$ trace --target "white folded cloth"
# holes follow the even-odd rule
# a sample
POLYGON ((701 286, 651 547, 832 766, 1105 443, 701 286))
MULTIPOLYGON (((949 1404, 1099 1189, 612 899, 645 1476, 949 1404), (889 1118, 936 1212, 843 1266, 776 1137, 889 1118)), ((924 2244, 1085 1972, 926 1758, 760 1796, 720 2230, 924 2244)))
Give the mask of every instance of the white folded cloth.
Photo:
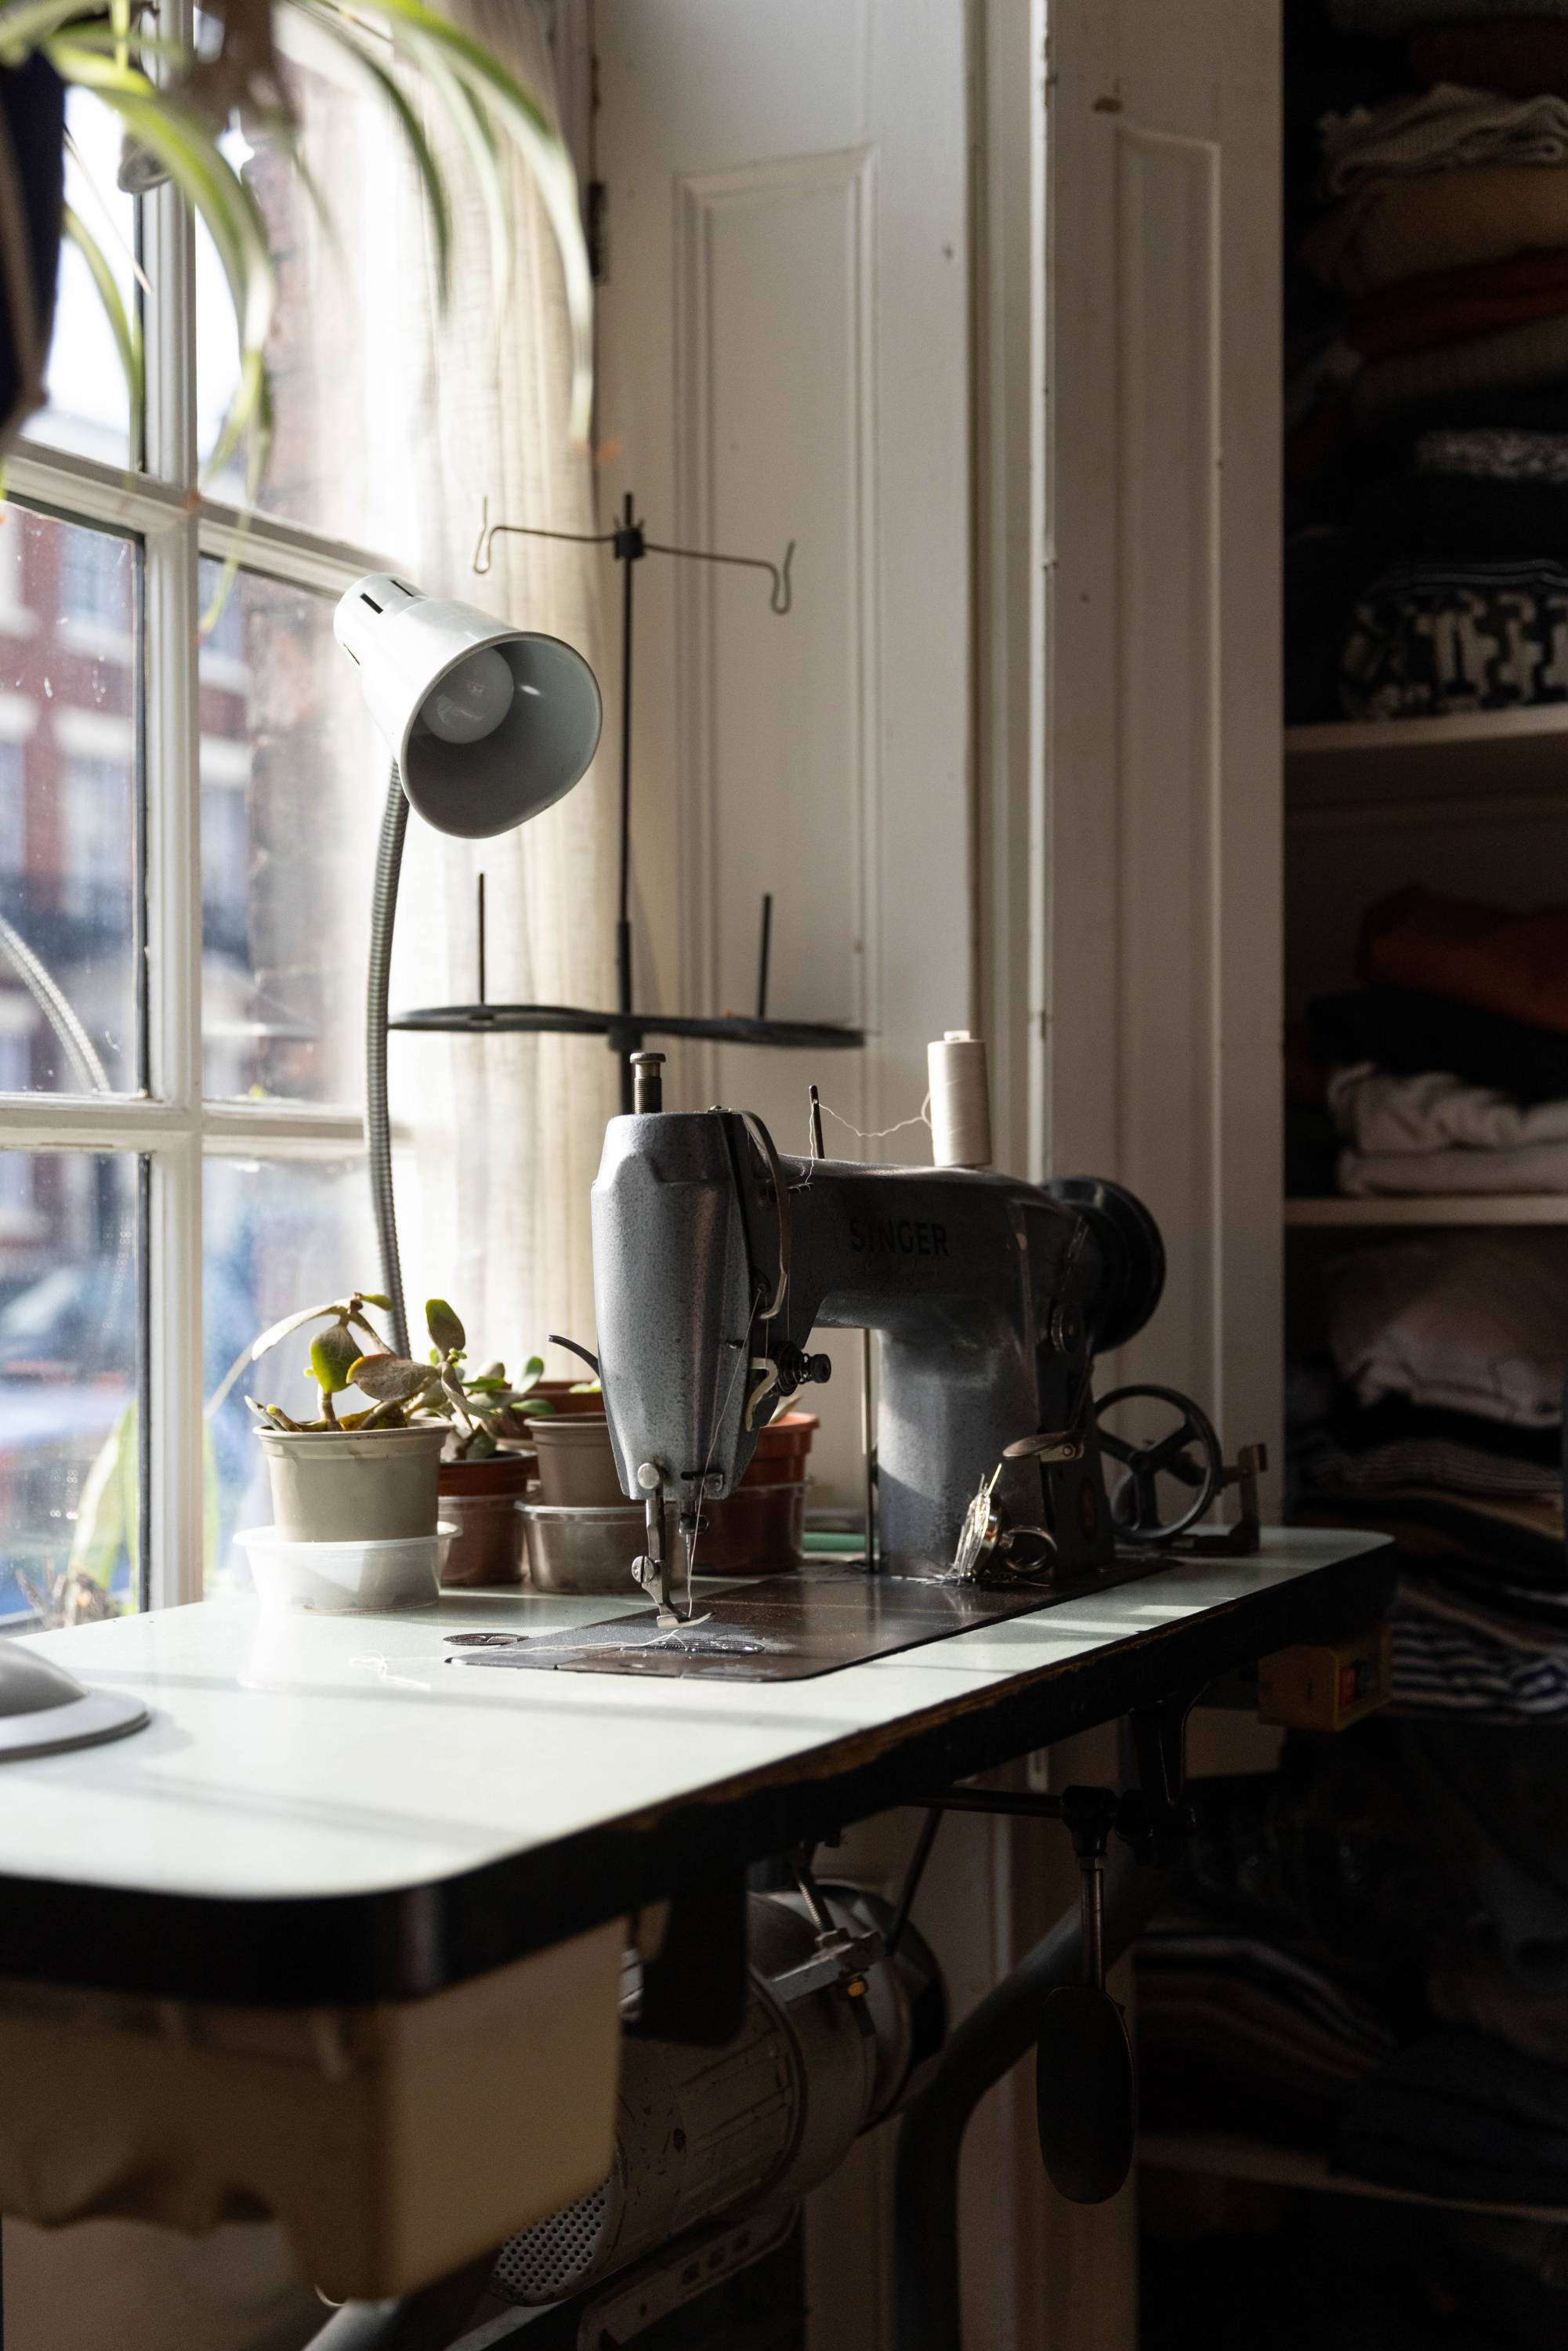
POLYGON ((1560 1421, 1568 1350, 1568 1231, 1513 1230, 1433 1235, 1350 1250, 1323 1270, 1324 1333, 1339 1375, 1364 1405, 1392 1395, 1523 1426, 1549 1426, 1560 1421))
POLYGON ((1568 1144, 1568 1100, 1551 1101, 1526 1108, 1498 1090, 1469 1084, 1446 1072, 1395 1077, 1367 1062, 1332 1071, 1326 1087, 1328 1106, 1339 1136, 1361 1155, 1447 1153, 1456 1148, 1493 1153, 1516 1151, 1538 1145, 1568 1144))
POLYGON ((1398 98, 1375 109, 1356 108, 1343 114, 1326 113, 1319 123, 1322 156, 1319 192, 1326 198, 1342 195, 1368 177, 1406 174, 1486 162, 1551 165, 1568 160, 1568 102, 1550 94, 1517 99, 1441 82, 1418 95, 1398 98))

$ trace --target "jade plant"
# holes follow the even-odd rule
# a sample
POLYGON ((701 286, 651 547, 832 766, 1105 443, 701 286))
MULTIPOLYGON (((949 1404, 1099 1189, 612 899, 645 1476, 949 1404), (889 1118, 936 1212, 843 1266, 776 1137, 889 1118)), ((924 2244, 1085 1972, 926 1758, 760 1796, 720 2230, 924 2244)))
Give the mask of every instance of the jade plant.
POLYGON ((426 1303, 426 1324, 432 1343, 427 1363, 422 1364, 392 1352, 364 1311, 370 1306, 387 1311, 388 1300, 374 1292, 354 1291, 348 1298, 301 1310, 270 1327, 255 1341, 235 1372, 312 1322, 325 1325, 311 1339, 306 1370, 321 1395, 321 1417, 307 1421, 295 1420, 280 1405, 245 1401, 267 1426, 292 1434, 385 1430, 444 1419, 455 1428, 455 1458, 473 1460, 495 1455, 501 1440, 527 1434, 518 1406, 539 1417, 552 1411, 547 1400, 531 1396, 544 1368, 541 1358, 530 1357, 518 1382, 511 1383, 502 1362, 490 1362, 472 1373, 465 1368, 467 1343, 464 1323, 446 1301, 434 1298, 426 1303), (370 1401, 352 1412, 340 1413, 336 1400, 352 1387, 370 1401))
MULTIPOLYGON (((492 1360, 474 1372, 465 1371, 467 1342, 465 1327, 453 1308, 442 1299, 427 1301, 424 1316, 431 1343, 428 1369, 391 1357, 385 1373, 368 1365, 377 1379, 390 1377, 394 1365, 400 1373, 422 1372, 426 1384, 410 1407, 419 1418, 443 1417, 452 1421, 456 1438, 453 1458, 473 1461, 494 1456, 501 1439, 521 1440, 528 1433, 518 1407, 525 1405, 529 1417, 549 1416, 554 1410, 548 1399, 532 1395, 545 1369, 540 1356, 529 1357, 517 1382, 509 1381, 504 1362, 492 1360)), ((381 1395, 384 1390, 357 1379, 367 1394, 381 1395)))
POLYGON ((291 1434, 406 1426, 406 1416, 398 1403, 375 1395, 364 1409, 340 1416, 335 1400, 355 1383, 354 1375, 361 1361, 396 1362, 364 1311, 368 1305, 388 1311, 389 1301, 379 1293, 355 1290, 346 1298, 299 1310, 271 1326, 255 1340, 208 1406, 209 1414, 227 1392, 239 1369, 256 1361, 289 1335, 313 1322, 325 1323, 311 1340, 305 1369, 320 1392, 322 1416, 309 1421, 296 1420, 278 1405, 263 1405, 248 1395, 246 1403, 267 1425, 291 1434))

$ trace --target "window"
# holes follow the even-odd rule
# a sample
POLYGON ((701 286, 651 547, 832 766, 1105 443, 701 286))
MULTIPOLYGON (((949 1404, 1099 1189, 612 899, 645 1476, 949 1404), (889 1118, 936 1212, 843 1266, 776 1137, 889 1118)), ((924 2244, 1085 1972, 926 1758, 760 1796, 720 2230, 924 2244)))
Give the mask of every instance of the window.
POLYGON ((120 637, 128 633, 129 618, 120 547, 115 540, 92 531, 68 531, 62 534, 58 606, 61 621, 120 637))
MULTIPOLYGON (((388 451, 386 352, 367 339, 398 329, 376 287, 402 268, 396 204, 386 200, 388 132, 371 94, 307 74, 305 115, 335 146, 314 162, 349 247, 381 198, 383 219, 360 303, 340 298, 345 272, 277 158, 258 151, 245 166, 279 235, 278 463, 260 512, 246 518, 200 478, 193 453, 214 444, 234 340, 215 264, 170 190, 133 203, 115 191, 116 136, 101 109, 73 95, 71 190, 142 311, 151 365, 143 414, 131 419, 79 256, 67 251, 46 408, 7 465, 0 535, 0 1632, 54 1617, 193 1598, 227 1574, 232 1529, 265 1512, 242 1395, 206 1411, 238 1349, 285 1309, 374 1276, 361 1113, 363 969, 371 880, 386 768, 330 632, 335 598, 361 572, 397 564, 371 540, 369 492, 388 451)), ((298 1364, 273 1361, 267 1392, 297 1404, 298 1364)))

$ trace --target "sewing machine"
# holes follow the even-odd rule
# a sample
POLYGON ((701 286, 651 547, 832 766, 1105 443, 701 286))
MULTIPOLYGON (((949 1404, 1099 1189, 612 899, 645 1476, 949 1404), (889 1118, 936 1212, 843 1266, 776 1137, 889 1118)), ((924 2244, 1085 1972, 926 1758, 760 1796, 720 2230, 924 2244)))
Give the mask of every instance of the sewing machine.
POLYGON ((1141 1330, 1161 1295, 1165 1259, 1156 1226, 1133 1195, 1102 1179, 1067 1178, 1042 1186, 970 1168, 881 1167, 778 1154, 762 1123, 746 1112, 665 1113, 655 1055, 642 1055, 635 1111, 610 1122, 592 1203, 599 1369, 622 1489, 645 1502, 646 1550, 632 1572, 656 1606, 596 1625, 591 1636, 564 1633, 472 1660, 488 1667, 759 1679, 798 1677, 888 1654, 1146 1574, 1169 1563, 1173 1552, 1255 1549, 1257 1447, 1228 1473, 1204 1414, 1172 1390, 1123 1390, 1095 1405, 1092 1359, 1141 1330), (752 1458, 758 1427, 799 1387, 831 1376, 831 1360, 807 1348, 821 1325, 876 1331, 881 1343, 874 1573, 819 1565, 695 1597, 705 1506, 729 1494, 752 1458), (1106 1403, 1152 1396, 1178 1411, 1177 1428, 1141 1445, 1100 1425, 1106 1403), (1223 1484, 1240 1479, 1244 1504, 1236 1527, 1191 1533, 1223 1484), (1162 1524, 1154 1488, 1167 1474, 1189 1489, 1176 1517, 1162 1524), (1108 1501, 1101 1451, 1117 1457, 1126 1471, 1108 1501))
POLYGON ((831 1364, 805 1345, 817 1325, 873 1328, 882 1334, 877 1446, 881 1561, 893 1576, 926 1576, 953 1569, 975 1497, 985 1488, 1001 1546, 1028 1532, 1031 1564, 1063 1573, 1113 1563, 1115 1543, 1089 1397, 1092 1355, 1134 1335, 1152 1314, 1163 1287, 1164 1254, 1155 1223, 1133 1196, 1112 1184, 1071 1178, 1042 1187, 988 1173, 780 1157, 757 1118, 719 1109, 687 1114, 649 1108, 611 1121, 592 1202, 596 1306, 606 1407, 624 1490, 649 1498, 650 1558, 669 1576, 660 1522, 672 1505, 686 1545, 699 1554, 702 1501, 728 1494, 752 1458, 758 1424, 801 1384, 828 1377, 831 1364))

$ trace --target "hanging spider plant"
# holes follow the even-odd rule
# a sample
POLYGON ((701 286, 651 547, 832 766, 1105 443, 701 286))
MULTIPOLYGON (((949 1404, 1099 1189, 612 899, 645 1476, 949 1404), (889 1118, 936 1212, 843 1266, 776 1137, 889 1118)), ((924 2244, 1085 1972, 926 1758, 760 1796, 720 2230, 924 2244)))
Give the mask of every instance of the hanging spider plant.
MULTIPOLYGON (((132 0, 6 0, 0 6, 0 67, 15 68, 41 54, 67 85, 85 89, 119 118, 125 143, 127 184, 172 183, 207 228, 223 270, 235 320, 240 362, 237 386, 208 466, 215 474, 244 443, 253 496, 265 469, 273 421, 266 351, 276 293, 267 231, 255 194, 223 151, 221 138, 236 111, 253 131, 280 145, 307 181, 284 73, 273 47, 274 13, 287 8, 337 45, 385 99, 417 179, 432 229, 441 299, 447 298, 452 256, 452 208, 443 167, 416 101, 428 100, 430 120, 476 172, 490 225, 497 301, 505 299, 513 233, 507 165, 517 158, 534 176, 562 259, 573 350, 572 430, 586 432, 591 382, 591 276, 580 221, 573 164, 559 132, 534 95, 476 39, 418 0, 203 0, 222 37, 214 54, 147 28, 132 16, 132 0)), ((140 398, 142 370, 140 322, 89 225, 68 207, 62 227, 83 253, 112 331, 133 402, 140 398)))

